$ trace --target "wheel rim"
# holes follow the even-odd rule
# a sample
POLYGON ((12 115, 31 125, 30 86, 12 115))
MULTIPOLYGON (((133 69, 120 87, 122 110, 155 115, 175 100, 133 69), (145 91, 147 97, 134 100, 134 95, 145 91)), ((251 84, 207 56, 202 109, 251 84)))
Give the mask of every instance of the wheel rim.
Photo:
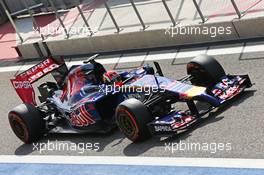
POLYGON ((15 120, 14 119, 13 124, 15 133, 21 138, 24 138, 25 136, 25 130, 24 130, 22 125, 20 125, 22 124, 17 121, 15 120))
POLYGON ((121 128, 125 135, 130 136, 134 135, 136 128, 133 124, 133 123, 128 115, 124 114, 121 114, 120 117, 120 122, 121 128))
POLYGON ((11 126, 13 130, 17 137, 21 139, 22 141, 27 142, 28 138, 28 131, 26 126, 24 122, 15 114, 11 114, 11 121, 10 119, 11 126))
POLYGON ((134 122, 130 115, 132 114, 128 114, 127 111, 123 110, 120 110, 119 113, 118 117, 119 125, 120 129, 123 133, 125 135, 131 140, 135 140, 137 138, 138 134, 139 131, 137 126, 134 122))

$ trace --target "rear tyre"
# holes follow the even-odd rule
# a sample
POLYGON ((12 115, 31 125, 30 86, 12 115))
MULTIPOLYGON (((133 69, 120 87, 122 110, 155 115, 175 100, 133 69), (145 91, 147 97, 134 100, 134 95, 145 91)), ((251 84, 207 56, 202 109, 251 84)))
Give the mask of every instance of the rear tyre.
POLYGON ((147 140, 151 135, 149 130, 147 126, 147 124, 153 120, 151 113, 150 113, 145 105, 140 101, 132 98, 125 101, 118 106, 116 110, 116 120, 119 128, 124 135, 129 139, 134 142, 137 142, 147 140))
POLYGON ((35 106, 28 104, 21 104, 13 109, 13 110, 9 112, 8 116, 10 125, 13 131, 17 137, 25 143, 28 144, 38 140, 41 139, 44 133, 45 125, 45 123, 41 116, 40 112, 38 110, 35 106))
POLYGON ((187 73, 193 77, 191 80, 192 84, 195 85, 200 86, 204 86, 206 87, 211 85, 215 83, 221 79, 222 77, 226 75, 224 70, 220 63, 211 56, 205 55, 201 55, 196 57, 187 64, 187 73))

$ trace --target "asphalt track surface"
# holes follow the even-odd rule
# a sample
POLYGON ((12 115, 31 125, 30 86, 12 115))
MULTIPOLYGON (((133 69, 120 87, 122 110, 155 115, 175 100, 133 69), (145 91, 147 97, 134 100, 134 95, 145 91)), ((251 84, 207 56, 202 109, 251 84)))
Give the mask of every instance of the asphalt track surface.
MULTIPOLYGON (((26 145, 16 138, 9 126, 7 115, 10 110, 21 102, 11 86, 9 80, 16 72, 0 72, 0 93, 1 97, 0 106, 1 119, 0 126, 1 139, 0 146, 0 155, 73 155, 80 156, 84 155, 97 156, 129 156, 172 157, 199 157, 226 158, 254 158, 252 159, 264 158, 264 122, 263 109, 264 103, 263 99, 264 91, 264 47, 262 52, 238 54, 216 55, 215 57, 223 66, 228 73, 233 74, 249 74, 252 81, 257 84, 222 109, 214 112, 201 123, 189 131, 169 138, 164 138, 154 137, 142 143, 134 144, 126 138, 117 130, 106 135, 95 134, 77 135, 50 135, 39 141, 39 143, 51 143, 55 144, 64 143, 72 144, 89 143, 99 143, 99 151, 86 149, 82 154, 80 150, 73 151, 59 150, 46 150, 41 152, 35 149, 33 145, 26 145), (180 145, 192 144, 209 145, 207 150, 205 146, 203 149, 196 150, 180 149, 180 145), (215 144, 220 145, 221 149, 215 149, 215 144), (167 146, 174 144, 174 150, 170 148, 167 146)), ((186 74, 186 63, 192 58, 182 58, 180 59, 160 60, 159 62, 166 76, 172 78, 176 79, 186 74)), ((106 69, 125 69, 140 66, 143 62, 130 63, 112 64, 106 65, 106 69)), ((1 62, 0 66, 13 65, 15 64, 11 62, 1 62)), ((20 62, 14 65, 34 64, 34 62, 20 62)), ((185 49, 191 51, 199 49, 204 47, 185 49)), ((145 63, 152 63, 145 60, 145 63)))

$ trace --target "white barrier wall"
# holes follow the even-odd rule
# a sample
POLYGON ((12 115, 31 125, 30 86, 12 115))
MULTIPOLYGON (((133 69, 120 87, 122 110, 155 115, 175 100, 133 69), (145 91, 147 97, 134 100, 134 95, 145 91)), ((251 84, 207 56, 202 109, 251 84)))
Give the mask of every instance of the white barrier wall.
MULTIPOLYGON (((209 35, 200 34, 176 35, 172 37, 167 33, 165 34, 166 29, 149 30, 136 32, 115 34, 108 35, 69 39, 47 41, 47 44, 53 56, 54 55, 68 55, 85 54, 101 52, 106 52, 127 50, 148 48, 170 46, 176 46, 190 44, 206 43, 224 41, 253 38, 264 37, 264 17, 260 18, 246 19, 238 20, 234 20, 230 22, 209 23, 192 26, 190 27, 208 27, 206 28, 215 27, 220 27, 229 28, 230 31, 229 34, 219 35, 212 37, 209 35)), ((35 50, 33 44, 25 44, 17 46, 24 58, 35 58, 39 57, 38 53, 35 50)), ((40 48, 44 48, 43 47, 40 42, 40 48)), ((44 55, 47 53, 43 50, 44 55)))

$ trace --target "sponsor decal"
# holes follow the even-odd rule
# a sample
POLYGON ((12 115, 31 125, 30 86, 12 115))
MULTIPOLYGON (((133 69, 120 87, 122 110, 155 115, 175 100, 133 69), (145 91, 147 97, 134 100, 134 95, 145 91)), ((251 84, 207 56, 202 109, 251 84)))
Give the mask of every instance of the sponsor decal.
POLYGON ((165 132, 172 131, 171 127, 169 126, 154 126, 155 131, 158 132, 165 132))
POLYGON ((195 117, 189 115, 185 116, 184 113, 183 113, 176 115, 174 118, 175 122, 174 120, 174 123, 171 124, 172 129, 176 129, 184 125, 189 126, 189 124, 191 124, 195 119, 195 117))
POLYGON ((11 79, 11 82, 17 93, 23 102, 26 103, 34 105, 36 105, 35 96, 35 94, 32 86, 30 82, 26 80, 22 79, 11 79))
POLYGON ((28 89, 32 88, 32 87, 29 81, 19 81, 15 80, 13 81, 12 82, 12 83, 15 89, 28 89))
POLYGON ((237 86, 233 86, 235 87, 231 87, 224 92, 219 96, 220 99, 225 100, 237 94, 235 93, 238 92, 239 92, 240 88, 237 86))
POLYGON ((40 63, 35 66, 32 67, 26 71, 16 76, 15 79, 12 79, 10 80, 17 93, 21 99, 24 103, 28 103, 34 105, 36 105, 35 97, 35 93, 33 88, 31 84, 47 74, 60 67, 62 65, 57 64, 52 58, 47 58, 47 59, 40 63))
POLYGON ((82 106, 78 109, 79 113, 77 115, 74 111, 71 115, 71 121, 73 125, 78 127, 82 127, 94 124, 95 123, 96 123, 93 118, 91 114, 87 111, 84 105, 82 106))
POLYGON ((215 89, 212 90, 212 93, 219 98, 223 100, 227 100, 227 99, 236 95, 242 90, 240 87, 240 85, 244 82, 240 77, 236 77, 236 78, 231 80, 227 78, 223 79, 221 83, 217 84, 215 89))
POLYGON ((49 58, 47 59, 35 66, 24 72, 17 76, 17 78, 21 78, 26 79, 31 83, 35 82, 37 80, 45 75, 61 66, 57 64, 56 64, 52 58, 49 58))

